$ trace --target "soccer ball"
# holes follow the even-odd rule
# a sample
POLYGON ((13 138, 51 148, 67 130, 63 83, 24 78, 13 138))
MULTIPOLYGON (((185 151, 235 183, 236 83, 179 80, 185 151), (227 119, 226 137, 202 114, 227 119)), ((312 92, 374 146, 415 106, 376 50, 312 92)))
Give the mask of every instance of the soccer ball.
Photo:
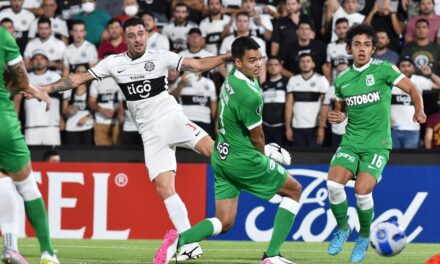
POLYGON ((407 243, 407 239, 406 235, 396 222, 382 222, 373 227, 370 233, 370 245, 379 255, 384 256, 394 256, 400 253, 405 247, 407 243))

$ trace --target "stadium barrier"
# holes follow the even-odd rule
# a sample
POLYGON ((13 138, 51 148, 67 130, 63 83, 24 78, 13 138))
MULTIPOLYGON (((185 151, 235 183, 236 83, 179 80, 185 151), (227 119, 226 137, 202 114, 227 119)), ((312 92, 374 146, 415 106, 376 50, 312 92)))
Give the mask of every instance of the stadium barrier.
MULTIPOLYGON (((53 163, 35 162, 33 165, 37 181, 47 204, 51 234, 55 238, 130 239, 160 239, 166 230, 172 226, 162 202, 156 193, 154 185, 149 180, 144 163, 88 162, 73 162, 53 163)), ((403 154, 405 164, 407 159, 418 165, 390 165, 386 167, 381 180, 374 192, 375 206, 375 223, 394 217, 407 232, 410 240, 415 242, 436 243, 440 242, 440 227, 437 223, 440 213, 438 209, 440 178, 440 162, 436 163, 439 158, 438 154, 427 153, 415 155, 403 154), (424 156, 423 160, 417 161, 417 157, 424 156)), ((325 184, 327 165, 314 165, 298 164, 287 169, 303 184, 302 207, 287 240, 318 241, 328 240, 336 225, 328 204, 328 195, 325 184)), ((181 152, 177 157, 186 161, 179 163, 176 181, 177 190, 188 208, 191 223, 194 224, 200 220, 214 215, 214 177, 210 166, 205 163, 206 160, 198 158, 197 163, 185 163, 191 160, 191 152, 181 152)), ((240 197, 237 217, 234 227, 226 234, 218 236, 214 239, 268 241, 273 227, 273 219, 280 200, 277 196, 268 203, 244 192, 240 197)), ((346 188, 349 201, 349 222, 352 227, 359 229, 355 207, 353 182, 346 188)), ((304 160, 306 156, 322 158, 332 155, 330 151, 319 153, 294 154, 304 160)), ((22 236, 34 236, 30 226, 22 217, 22 236)), ((119 155, 107 149, 112 154, 109 159, 119 156, 119 159, 125 159, 129 156, 119 155)), ((400 163, 395 158, 393 164, 400 163)), ((84 151, 74 150, 79 154, 84 151)))

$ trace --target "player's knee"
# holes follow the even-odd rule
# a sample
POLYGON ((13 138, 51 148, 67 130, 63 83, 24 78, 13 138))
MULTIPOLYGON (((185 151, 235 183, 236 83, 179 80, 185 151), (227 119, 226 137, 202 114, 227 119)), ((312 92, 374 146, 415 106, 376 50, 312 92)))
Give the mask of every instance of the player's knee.
POLYGON ((156 190, 157 192, 161 197, 164 200, 170 197, 175 194, 176 194, 174 186, 167 184, 161 184, 156 183, 156 190))
POLYGON ((327 181, 327 186, 329 197, 330 203, 335 204, 339 204, 345 201, 346 199, 346 194, 344 189, 344 185, 333 181, 327 181))
POLYGON ((355 193, 361 195, 365 195, 371 193, 372 193, 372 188, 369 186, 360 184, 356 184, 355 187, 355 193))

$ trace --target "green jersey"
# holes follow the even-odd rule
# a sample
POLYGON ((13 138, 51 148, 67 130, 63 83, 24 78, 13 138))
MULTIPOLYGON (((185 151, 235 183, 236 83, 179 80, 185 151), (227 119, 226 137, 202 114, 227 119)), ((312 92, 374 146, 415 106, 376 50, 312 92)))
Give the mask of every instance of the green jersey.
POLYGON ((262 124, 262 119, 263 97, 257 79, 251 80, 234 67, 229 74, 225 82, 219 97, 218 120, 218 135, 212 157, 213 165, 226 166, 244 170, 249 169, 249 166, 261 166, 261 154, 254 146, 250 138, 250 130, 262 124))
POLYGON ((372 59, 369 63, 360 68, 356 68, 354 65, 339 74, 334 83, 336 96, 338 100, 345 101, 348 118, 348 123, 346 129, 346 133, 343 137, 341 146, 350 145, 358 149, 385 148, 390 150, 392 145, 391 138, 390 116, 391 98, 391 88, 404 77, 397 67, 385 61, 372 59))
MULTIPOLYGON (((4 101, 7 100, 12 106, 12 102, 9 102, 9 91, 5 89, 4 73, 6 64, 9 65, 13 65, 21 61, 22 59, 19 48, 16 43, 16 42, 12 36, 4 27, 0 26, 0 100, 4 101)), ((0 109, 4 111, 4 107, 1 107, 0 109)))

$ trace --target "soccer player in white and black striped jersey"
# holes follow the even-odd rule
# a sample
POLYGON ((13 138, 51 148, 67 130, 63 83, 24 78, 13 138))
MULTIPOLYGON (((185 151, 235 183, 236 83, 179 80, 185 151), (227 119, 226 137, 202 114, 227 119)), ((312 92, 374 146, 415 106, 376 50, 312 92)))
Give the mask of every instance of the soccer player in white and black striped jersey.
MULTIPOLYGON (((43 87, 44 91, 52 92, 69 90, 93 79, 100 79, 109 77, 114 79, 123 93, 129 110, 143 139, 145 159, 151 181, 155 183, 158 193, 164 202, 170 218, 179 233, 190 228, 186 207, 176 192, 174 187, 176 168, 175 148, 179 146, 192 149, 207 157, 212 154, 214 142, 205 131, 189 120, 183 113, 181 107, 167 91, 167 76, 169 67, 182 71, 203 72, 214 68, 224 63, 230 59, 230 54, 197 59, 179 56, 175 53, 167 51, 153 51, 146 49, 147 38, 146 29, 141 18, 130 18, 123 23, 124 35, 129 51, 115 55, 111 55, 100 62, 86 73, 69 75, 54 83, 43 87)), ((198 244, 192 244, 188 248, 182 249, 176 259, 181 260, 199 257, 202 253, 198 244)))

